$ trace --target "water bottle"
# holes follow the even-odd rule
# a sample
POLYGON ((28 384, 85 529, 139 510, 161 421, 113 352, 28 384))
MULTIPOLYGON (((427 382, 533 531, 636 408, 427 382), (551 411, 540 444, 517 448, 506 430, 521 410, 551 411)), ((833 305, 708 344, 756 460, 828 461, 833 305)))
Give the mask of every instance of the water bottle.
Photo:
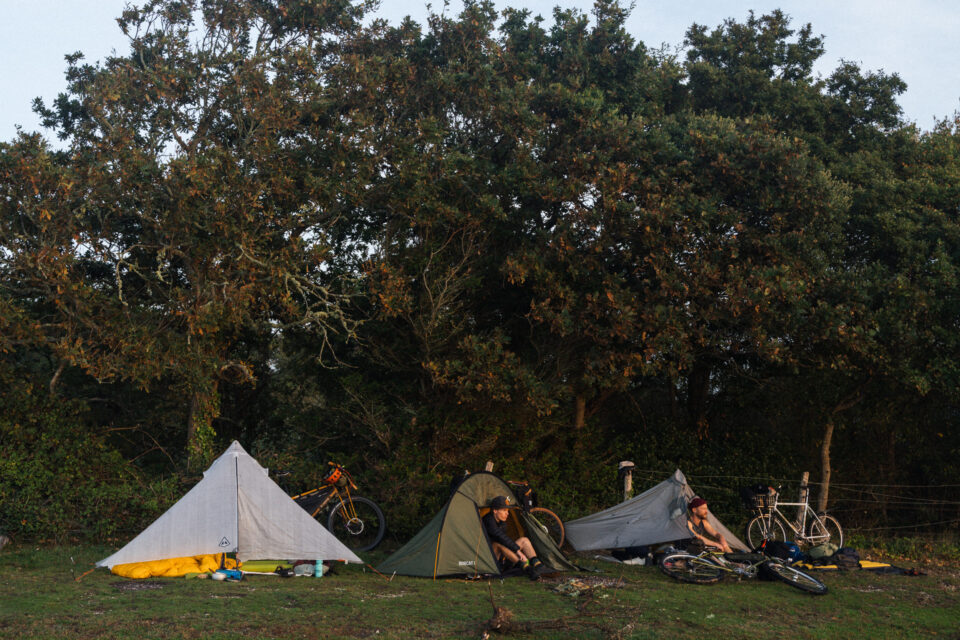
POLYGON ((321 578, 323 575, 323 559, 317 559, 315 564, 315 568, 314 577, 317 578, 321 578))

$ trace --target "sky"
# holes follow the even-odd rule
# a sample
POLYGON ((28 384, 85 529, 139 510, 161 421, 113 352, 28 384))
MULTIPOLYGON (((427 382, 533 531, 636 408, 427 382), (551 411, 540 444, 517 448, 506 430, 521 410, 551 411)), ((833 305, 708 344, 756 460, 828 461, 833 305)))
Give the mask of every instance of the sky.
MULTIPOLYGON (((626 30, 650 48, 680 46, 686 29, 695 22, 713 28, 729 17, 743 22, 751 8, 759 15, 779 8, 792 17, 794 27, 811 22, 814 32, 825 36, 825 53, 814 71, 826 77, 843 60, 858 62, 862 69, 899 74, 909 87, 899 100, 906 118, 925 130, 933 127, 936 121, 960 111, 960 0, 636 0, 626 30)), ((88 62, 100 60, 114 52, 126 52, 127 44, 115 21, 128 1, 124 0, 0 0, 3 18, 0 22, 0 142, 14 138, 18 124, 26 131, 40 130, 40 122, 30 109, 34 98, 40 96, 49 104, 64 88, 65 55, 81 50, 88 62)), ((590 11, 593 0, 496 0, 497 8, 524 7, 551 23, 554 6, 590 11)), ((428 13, 426 1, 381 0, 380 16, 395 24, 406 14, 423 23, 428 13)), ((460 0, 435 0, 432 9, 456 16, 462 6, 460 0)))

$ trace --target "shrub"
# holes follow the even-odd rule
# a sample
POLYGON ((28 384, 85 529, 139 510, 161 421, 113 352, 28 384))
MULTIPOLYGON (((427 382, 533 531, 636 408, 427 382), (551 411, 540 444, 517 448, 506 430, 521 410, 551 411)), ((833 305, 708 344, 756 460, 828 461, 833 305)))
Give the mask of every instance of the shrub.
POLYGON ((135 469, 97 434, 89 430, 84 423, 85 408, 79 403, 46 400, 27 394, 20 394, 0 419, 0 447, 5 452, 0 464, 0 526, 11 536, 30 541, 53 540, 59 543, 71 539, 104 542, 139 530, 169 506, 181 490, 174 478, 158 478, 149 483, 142 481, 135 469))

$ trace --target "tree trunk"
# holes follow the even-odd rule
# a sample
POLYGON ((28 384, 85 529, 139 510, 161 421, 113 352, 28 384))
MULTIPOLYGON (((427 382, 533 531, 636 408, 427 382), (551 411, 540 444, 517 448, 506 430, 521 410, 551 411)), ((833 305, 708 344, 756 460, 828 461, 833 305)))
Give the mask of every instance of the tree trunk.
POLYGON ((831 468, 830 449, 835 427, 834 416, 853 407, 863 399, 864 391, 873 378, 864 381, 862 385, 852 394, 836 405, 829 415, 825 428, 823 441, 821 445, 821 490, 818 500, 817 512, 822 512, 826 510, 829 494, 829 488, 832 469, 831 468))
POLYGON ((834 422, 832 416, 827 422, 825 428, 823 441, 821 447, 821 487, 818 499, 817 511, 822 512, 826 510, 829 494, 829 490, 831 471, 830 449, 834 428, 834 422))
MULTIPOLYGON (((892 485, 896 483, 895 477, 896 475, 896 429, 892 427, 887 435, 887 462, 884 476, 885 482, 892 485)), ((889 503, 889 495, 885 492, 882 493, 880 506, 882 516, 885 523, 889 521, 889 515, 888 511, 889 503)))
POLYGON ((575 414, 574 427, 578 430, 583 428, 585 424, 586 410, 586 400, 585 396, 578 394, 575 398, 575 414))
POLYGON ((61 360, 56 371, 52 377, 49 383, 49 394, 50 398, 55 397, 56 393, 56 388, 64 370, 66 365, 65 361, 61 360))
POLYGON ((702 439, 706 437, 709 425, 707 418, 707 400, 709 389, 711 367, 706 360, 697 358, 688 376, 688 387, 687 404, 690 427, 696 431, 698 437, 702 439))

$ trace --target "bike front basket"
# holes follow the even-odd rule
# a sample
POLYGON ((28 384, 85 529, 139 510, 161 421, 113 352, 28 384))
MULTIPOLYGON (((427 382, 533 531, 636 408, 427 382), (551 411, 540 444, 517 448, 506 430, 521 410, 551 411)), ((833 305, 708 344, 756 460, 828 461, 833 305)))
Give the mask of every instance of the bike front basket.
POLYGON ((765 514, 777 505, 777 492, 772 489, 765 493, 761 493, 753 495, 753 508, 765 514))

